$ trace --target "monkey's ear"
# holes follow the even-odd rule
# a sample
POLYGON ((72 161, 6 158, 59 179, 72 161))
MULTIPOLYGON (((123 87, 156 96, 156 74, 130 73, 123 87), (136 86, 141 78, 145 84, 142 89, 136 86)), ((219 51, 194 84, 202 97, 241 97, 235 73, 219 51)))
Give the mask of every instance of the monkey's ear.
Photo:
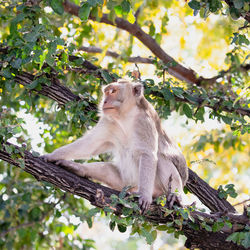
POLYGON ((138 97, 143 95, 143 85, 140 83, 138 83, 134 85, 133 88, 133 92, 134 96, 138 97))

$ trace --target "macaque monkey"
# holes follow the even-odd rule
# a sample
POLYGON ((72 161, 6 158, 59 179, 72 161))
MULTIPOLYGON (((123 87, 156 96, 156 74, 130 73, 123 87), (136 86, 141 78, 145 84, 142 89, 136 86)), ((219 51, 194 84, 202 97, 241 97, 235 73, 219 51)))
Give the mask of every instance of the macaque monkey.
POLYGON ((136 192, 139 196, 139 205, 144 212, 151 203, 153 197, 157 197, 161 195, 166 194, 171 205, 175 202, 180 203, 183 188, 188 178, 188 171, 185 159, 178 147, 174 144, 164 131, 161 125, 160 119, 154 108, 145 98, 143 92, 143 84, 136 82, 136 83, 121 79, 104 87, 102 100, 100 104, 100 119, 96 126, 89 131, 81 138, 70 144, 57 149, 52 153, 42 156, 47 161, 56 162, 56 164, 61 165, 78 175, 92 178, 120 191, 127 186, 132 186, 131 191, 136 192), (112 162, 77 163, 70 160, 81 159, 85 159, 106 152, 111 152, 114 157, 112 162))

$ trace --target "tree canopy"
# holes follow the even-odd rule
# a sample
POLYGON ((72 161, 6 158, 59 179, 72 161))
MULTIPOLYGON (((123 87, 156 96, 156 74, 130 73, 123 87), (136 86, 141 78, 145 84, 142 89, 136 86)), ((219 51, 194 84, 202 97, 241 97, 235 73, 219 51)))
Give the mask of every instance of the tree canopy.
MULTIPOLYGON (((0 4, 0 184, 0 247, 4 249, 34 248, 91 249, 98 243, 83 236, 81 232, 82 221, 92 227, 94 217, 103 218, 112 231, 118 229, 122 234, 128 229, 131 235, 125 244, 125 248, 135 249, 140 237, 151 246, 156 239, 162 245, 172 244, 201 249, 246 249, 250 247, 249 198, 249 147, 250 115, 249 36, 250 8, 248 0, 212 0, 168 1, 158 0, 148 1, 136 0, 2 0, 0 4), (45 163, 39 155, 53 150, 78 138, 89 128, 95 125, 98 119, 98 103, 101 97, 101 87, 122 77, 128 77, 143 83, 147 100, 153 105, 164 122, 167 133, 175 136, 187 160, 189 168, 189 178, 185 191, 191 202, 197 199, 197 203, 184 208, 175 206, 172 211, 165 206, 166 198, 162 196, 154 202, 146 214, 141 215, 135 198, 126 195, 126 189, 120 193, 85 178, 81 178, 51 163, 45 163)), ((107 161, 110 156, 105 154, 89 161, 107 161)))

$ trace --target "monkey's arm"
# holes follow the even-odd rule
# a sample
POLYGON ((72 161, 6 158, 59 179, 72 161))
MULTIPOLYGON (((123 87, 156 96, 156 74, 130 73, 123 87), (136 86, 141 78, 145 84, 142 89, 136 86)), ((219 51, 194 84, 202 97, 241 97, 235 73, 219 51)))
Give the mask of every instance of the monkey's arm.
POLYGON ((136 155, 139 162, 139 181, 138 185, 139 197, 139 202, 142 212, 148 208, 152 201, 153 192, 155 184, 155 180, 157 167, 157 162, 158 140, 158 134, 155 126, 153 121, 148 117, 142 116, 138 118, 138 124, 135 135, 136 146, 136 155))
POLYGON ((56 162, 57 165, 61 165, 71 172, 73 172, 79 176, 86 177, 84 176, 89 177, 101 182, 116 190, 121 191, 124 186, 120 175, 118 170, 114 164, 110 162, 98 162, 86 163, 82 164, 71 161, 64 160, 60 160, 56 162))
POLYGON ((140 195, 139 199, 139 203, 142 210, 143 211, 145 211, 149 206, 152 202, 153 191, 154 189, 156 172, 157 168, 157 161, 154 155, 150 152, 146 152, 141 154, 139 164, 139 195, 140 195))
POLYGON ((64 146, 60 148, 49 154, 43 156, 44 159, 48 161, 66 160, 77 159, 83 159, 88 158, 94 155, 97 155, 101 153, 106 152, 112 147, 112 143, 107 140, 111 137, 107 134, 109 133, 102 124, 101 120, 93 129, 88 132, 81 138, 70 144, 64 146))

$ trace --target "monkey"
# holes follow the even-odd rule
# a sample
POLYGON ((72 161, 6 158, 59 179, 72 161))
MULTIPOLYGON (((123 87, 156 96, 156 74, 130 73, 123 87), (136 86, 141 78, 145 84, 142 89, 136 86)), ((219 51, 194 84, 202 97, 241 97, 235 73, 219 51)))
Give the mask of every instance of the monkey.
POLYGON ((170 138, 162 128, 160 119, 156 111, 144 96, 144 90, 143 85, 139 82, 133 82, 128 80, 121 79, 108 85, 103 88, 103 97, 99 105, 100 118, 97 124, 82 137, 70 144, 60 147, 53 152, 42 157, 46 161, 53 162, 64 167, 70 171, 82 177, 88 177, 107 185, 112 188, 120 191, 127 186, 131 187, 130 191, 138 194, 139 198, 139 205, 142 211, 147 210, 152 202, 152 199, 165 194, 171 205, 176 203, 181 205, 181 198, 183 194, 183 190, 188 178, 188 168, 184 157, 179 148, 170 138), (109 152, 114 156, 113 161, 107 162, 77 163, 71 160, 84 159, 107 152, 109 152))

